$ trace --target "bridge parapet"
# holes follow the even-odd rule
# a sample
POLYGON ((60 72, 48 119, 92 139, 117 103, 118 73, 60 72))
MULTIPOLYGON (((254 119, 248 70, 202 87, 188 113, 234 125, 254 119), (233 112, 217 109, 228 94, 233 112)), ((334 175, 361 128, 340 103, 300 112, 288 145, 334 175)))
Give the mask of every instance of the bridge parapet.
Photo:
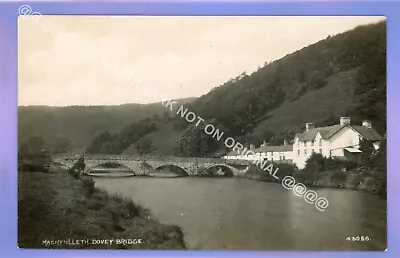
MULTIPOLYGON (((231 163, 236 161, 219 158, 211 158, 189 157, 163 156, 132 156, 128 155, 98 154, 85 154, 83 158, 90 160, 128 160, 143 161, 150 160, 159 161, 182 162, 191 162, 212 163, 231 163)), ((82 155, 64 154, 57 154, 51 156, 55 159, 78 159, 82 155)), ((244 161, 237 161, 240 162, 244 161)))

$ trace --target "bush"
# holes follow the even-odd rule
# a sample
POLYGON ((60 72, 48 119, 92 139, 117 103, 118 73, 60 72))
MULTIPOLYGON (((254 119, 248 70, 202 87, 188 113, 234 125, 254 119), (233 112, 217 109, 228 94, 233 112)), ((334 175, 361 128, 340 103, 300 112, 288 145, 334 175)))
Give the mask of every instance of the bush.
MULTIPOLYGON (((273 178, 269 175, 268 171, 264 171, 258 166, 254 164, 251 164, 248 169, 245 175, 248 178, 265 181, 273 181, 273 178)), ((269 165, 268 163, 267 167, 269 165)))
POLYGON ((83 172, 85 168, 85 163, 84 158, 83 156, 79 158, 77 162, 73 165, 72 169, 76 169, 79 172, 83 172))
POLYGON ((357 189, 362 182, 363 182, 365 175, 361 174, 363 173, 357 172, 359 173, 353 173, 349 175, 348 184, 351 187, 357 189))
POLYGON ((306 165, 305 168, 298 173, 297 176, 303 183, 313 185, 317 181, 320 179, 322 173, 324 172, 325 168, 326 159, 320 154, 315 154, 315 153, 306 161, 306 165))
POLYGON ((78 179, 80 178, 80 173, 77 169, 71 168, 67 170, 69 171, 68 172, 73 178, 78 179))
MULTIPOLYGON (((116 203, 120 204, 124 204, 127 213, 129 217, 135 217, 144 215, 148 215, 150 214, 149 210, 148 210, 139 204, 137 204, 130 198, 123 197, 118 194, 114 194, 113 196, 112 194, 112 198, 116 203)), ((124 213, 125 215, 125 212, 121 210, 120 213, 124 213)))
POLYGON ((85 189, 88 196, 94 195, 92 194, 94 193, 96 188, 95 187, 95 181, 91 178, 84 178, 82 181, 83 186, 85 189))
POLYGON ((146 214, 147 210, 139 204, 134 203, 132 199, 128 198, 125 198, 125 202, 128 213, 130 217, 134 217, 146 214))
POLYGON ((332 173, 329 177, 329 182, 340 184, 344 183, 347 178, 347 174, 343 171, 353 170, 359 166, 359 164, 353 161, 349 160, 345 160, 329 158, 325 158, 320 154, 315 153, 307 160, 305 168, 300 172, 298 176, 304 183, 313 184, 317 181, 324 177, 323 173, 326 171, 332 171, 332 173))
POLYGON ((335 184, 344 184, 346 181, 347 177, 347 173, 343 171, 340 169, 336 169, 332 171, 330 177, 330 181, 335 184))
POLYGON ((277 176, 281 179, 282 179, 286 176, 293 176, 295 172, 295 167, 291 164, 277 164, 273 167, 277 166, 275 167, 279 168, 279 171, 277 172, 277 176))

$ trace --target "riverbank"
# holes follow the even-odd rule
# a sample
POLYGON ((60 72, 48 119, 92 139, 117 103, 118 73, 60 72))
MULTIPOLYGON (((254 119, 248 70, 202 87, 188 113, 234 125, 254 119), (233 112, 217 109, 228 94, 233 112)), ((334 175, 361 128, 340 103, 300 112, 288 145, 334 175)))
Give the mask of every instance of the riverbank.
MULTIPOLYGON (((291 169, 286 164, 285 167, 277 173, 277 174, 281 181, 287 175, 293 176, 297 183, 303 183, 306 187, 321 188, 327 188, 344 189, 361 191, 376 194, 386 199, 386 176, 378 171, 363 169, 355 169, 346 171, 339 169, 333 169, 320 172, 311 179, 306 177, 301 170, 291 169)), ((249 179, 267 182, 273 182, 280 183, 280 182, 256 166, 252 166, 250 170, 242 177, 249 179)))
POLYGON ((18 247, 23 248, 34 248, 115 249, 186 249, 181 229, 177 226, 160 224, 148 210, 128 199, 115 195, 111 195, 91 185, 92 180, 83 178, 79 179, 74 178, 65 171, 52 168, 49 173, 37 172, 18 172, 18 247), (101 244, 96 240, 108 240, 115 241, 101 244), (45 241, 60 241, 52 245, 45 241), (87 242, 77 243, 81 239, 88 240, 87 242), (127 240, 122 243, 122 239, 127 240))

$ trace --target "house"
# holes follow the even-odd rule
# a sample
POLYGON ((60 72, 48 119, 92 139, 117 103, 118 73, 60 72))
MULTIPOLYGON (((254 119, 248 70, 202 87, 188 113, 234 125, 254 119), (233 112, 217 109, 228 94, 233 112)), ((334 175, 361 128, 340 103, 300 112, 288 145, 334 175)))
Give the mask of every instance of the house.
POLYGON ((259 148, 255 148, 252 144, 250 147, 250 150, 244 153, 241 151, 232 151, 222 158, 228 159, 245 160, 267 160, 273 162, 292 163, 293 159, 293 145, 287 145, 285 140, 285 144, 280 146, 272 146, 268 145, 264 142, 259 148))
POLYGON ((313 123, 306 123, 306 128, 305 132, 296 134, 293 146, 293 162, 297 167, 301 169, 305 167, 306 161, 313 153, 319 153, 326 157, 353 159, 360 157, 361 152, 359 144, 361 139, 371 141, 375 149, 378 149, 382 137, 373 129, 370 121, 366 120, 362 122, 362 125, 351 125, 351 121, 349 117, 341 117, 338 125, 315 128, 313 123))
POLYGON ((256 157, 262 160, 265 160, 273 162, 292 163, 293 161, 293 145, 288 145, 285 140, 284 145, 274 146, 267 145, 266 146, 265 141, 259 148, 255 149, 256 157))

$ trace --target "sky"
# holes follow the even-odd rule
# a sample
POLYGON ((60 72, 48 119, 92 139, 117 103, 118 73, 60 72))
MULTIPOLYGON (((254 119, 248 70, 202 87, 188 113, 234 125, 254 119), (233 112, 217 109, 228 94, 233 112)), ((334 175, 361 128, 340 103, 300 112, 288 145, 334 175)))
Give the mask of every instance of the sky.
POLYGON ((140 90, 143 86, 149 87, 173 99, 201 96, 232 78, 236 77, 243 72, 250 74, 266 63, 273 61, 327 37, 349 30, 358 26, 377 22, 386 18, 369 16, 324 17, 266 16, 187 17, 167 16, 42 16, 36 21, 26 16, 19 16, 18 23, 18 105, 43 105, 58 106, 81 105, 116 105, 128 103, 151 103, 163 100, 140 90), (118 73, 122 69, 141 82, 137 87, 118 73))

